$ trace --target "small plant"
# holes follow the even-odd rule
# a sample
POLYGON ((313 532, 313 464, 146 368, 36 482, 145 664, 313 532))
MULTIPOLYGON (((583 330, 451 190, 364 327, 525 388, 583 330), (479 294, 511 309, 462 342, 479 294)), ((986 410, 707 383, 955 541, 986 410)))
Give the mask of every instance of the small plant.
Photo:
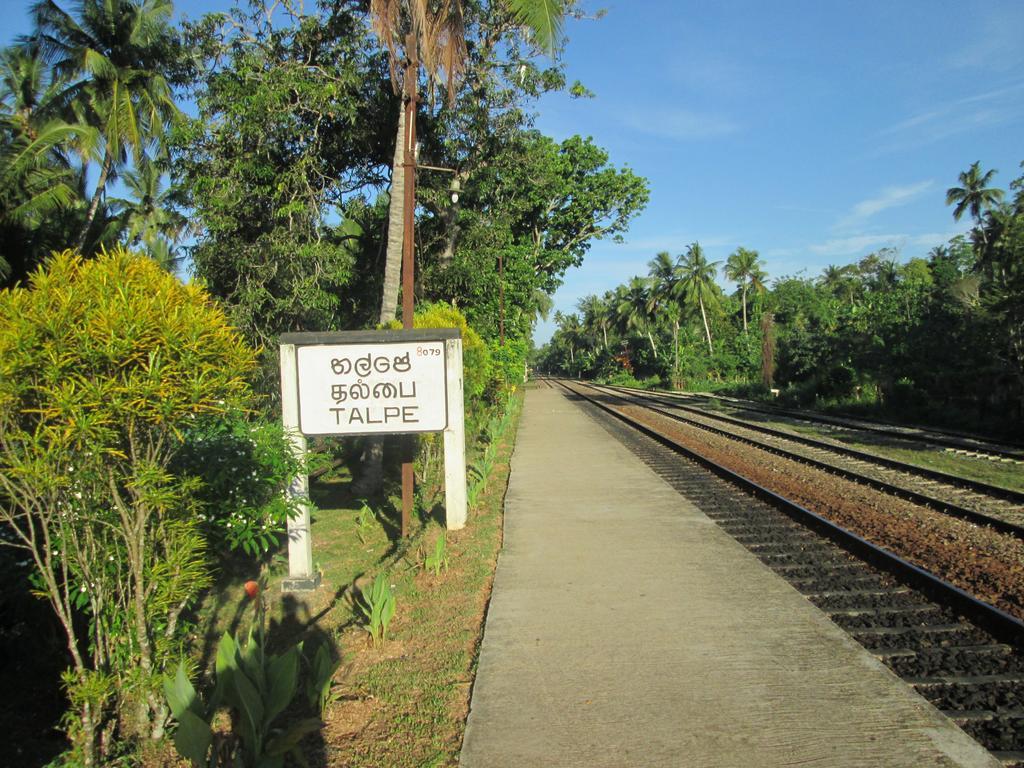
MULTIPOLYGON (((164 693, 178 726, 174 736, 174 744, 180 754, 198 768, 235 768, 240 765, 255 768, 282 768, 286 755, 290 755, 300 764, 306 764, 299 745, 302 737, 322 727, 319 717, 306 718, 285 726, 278 723, 279 716, 291 705, 298 689, 302 644, 298 643, 279 654, 267 654, 265 648, 265 613, 258 582, 250 581, 245 584, 246 595, 256 601, 256 618, 245 643, 225 632, 217 649, 215 689, 205 705, 189 681, 184 664, 179 664, 175 676, 164 681, 164 693), (232 710, 232 730, 226 734, 214 730, 213 722, 222 706, 232 710)), ((331 666, 329 652, 321 646, 311 668, 305 690, 315 689, 319 695, 328 688, 336 666, 331 666)))
POLYGON ((305 691, 310 708, 318 712, 322 718, 328 705, 338 697, 332 693, 333 676, 341 664, 340 659, 334 659, 327 645, 323 643, 318 646, 312 658, 308 663, 310 672, 307 681, 305 691))
POLYGON ((425 569, 433 572, 435 576, 439 575, 442 568, 447 571, 449 564, 447 550, 446 538, 443 533, 436 541, 433 553, 429 554, 425 557, 424 564, 425 569))
POLYGON ((384 574, 378 574, 368 592, 365 588, 360 591, 360 596, 356 601, 356 605, 362 614, 366 624, 366 629, 375 645, 386 639, 387 630, 396 608, 396 600, 384 574))
POLYGON ((470 507, 475 506, 480 494, 487 489, 487 482, 493 468, 495 454, 485 449, 483 455, 474 462, 470 462, 468 466, 469 481, 467 485, 467 500, 470 507))
POLYGON ((374 527, 377 522, 377 517, 375 512, 365 499, 358 499, 362 506, 357 513, 356 519, 357 535, 362 544, 366 544, 366 536, 374 527))

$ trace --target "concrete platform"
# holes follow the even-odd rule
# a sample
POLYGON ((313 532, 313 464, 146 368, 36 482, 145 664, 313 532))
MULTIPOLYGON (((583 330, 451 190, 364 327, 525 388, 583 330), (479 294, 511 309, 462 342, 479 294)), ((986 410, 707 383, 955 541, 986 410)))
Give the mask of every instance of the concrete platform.
POLYGON ((460 763, 464 768, 597 767, 656 766, 689 767, 846 766, 862 768, 923 768, 927 766, 999 766, 996 760, 841 631, 803 597, 720 530, 691 503, 681 497, 562 393, 542 386, 528 390, 507 498, 504 548, 500 556, 460 763))

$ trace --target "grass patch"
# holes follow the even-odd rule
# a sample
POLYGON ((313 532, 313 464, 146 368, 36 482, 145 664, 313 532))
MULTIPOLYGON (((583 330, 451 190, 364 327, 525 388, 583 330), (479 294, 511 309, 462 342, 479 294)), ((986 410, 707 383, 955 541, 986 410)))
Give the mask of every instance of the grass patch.
MULTIPOLYGON (((303 742, 310 765, 353 768, 457 765, 486 608, 501 540, 503 502, 522 397, 520 392, 510 406, 515 411, 503 434, 493 436, 491 473, 469 513, 466 529, 448 532, 429 514, 418 514, 408 540, 397 539, 394 508, 376 509, 376 522, 368 524, 362 500, 351 497, 346 478, 313 484, 311 492, 320 509, 312 523, 314 564, 322 577, 322 587, 310 595, 281 594, 279 584, 288 569, 282 556, 271 566, 268 593, 272 645, 304 638, 327 643, 342 660, 324 716, 324 728, 303 742), (396 594, 397 609, 384 642, 372 646, 354 607, 353 592, 383 573, 396 594), (423 565, 444 535, 448 567, 436 573, 423 565)), ((253 576, 254 564, 248 574, 243 567, 224 573, 216 593, 206 603, 201 619, 202 664, 207 667, 222 631, 244 629, 253 611, 246 611, 242 583, 253 576)))

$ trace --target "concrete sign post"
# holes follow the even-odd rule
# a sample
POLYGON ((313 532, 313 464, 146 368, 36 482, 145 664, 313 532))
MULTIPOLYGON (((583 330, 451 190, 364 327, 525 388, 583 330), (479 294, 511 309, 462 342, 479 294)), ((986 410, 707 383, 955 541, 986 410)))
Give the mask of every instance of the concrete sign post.
POLYGON ((465 527, 467 516, 467 493, 465 451, 465 433, 462 343, 460 336, 445 341, 446 367, 448 424, 443 432, 446 526, 449 530, 457 530, 465 527))
MULTIPOLYGON (((293 478, 286 493, 298 503, 301 513, 287 520, 289 575, 281 584, 284 591, 303 591, 315 589, 319 584, 319 574, 314 571, 312 559, 308 486, 308 476, 304 474, 293 478)), ((307 450, 307 440, 299 430, 299 417, 297 384, 296 345, 283 343, 280 347, 280 362, 283 424, 293 452, 297 457, 304 458, 307 450)))
MULTIPOLYGON (((283 334, 280 341, 283 422, 297 456, 306 454, 306 436, 388 434, 443 432, 445 462, 446 527, 459 530, 466 522, 466 488, 462 345, 459 329, 421 329, 413 330, 283 334)), ((313 572, 309 526, 308 477, 296 478, 287 492, 299 501, 303 512, 289 521, 289 578, 283 583, 286 590, 315 589, 319 576, 313 572)))

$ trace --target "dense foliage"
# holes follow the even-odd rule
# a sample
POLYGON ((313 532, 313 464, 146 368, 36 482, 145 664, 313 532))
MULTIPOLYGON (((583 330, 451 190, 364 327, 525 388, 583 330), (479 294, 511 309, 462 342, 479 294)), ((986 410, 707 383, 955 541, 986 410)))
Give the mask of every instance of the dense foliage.
POLYGON ((972 230, 927 254, 901 262, 896 252, 887 248, 846 266, 828 266, 818 278, 781 277, 768 286, 758 252, 740 248, 724 264, 723 277, 738 286, 735 294, 727 296, 715 280, 716 264, 707 264, 697 243, 674 261, 667 252, 651 260, 649 276, 635 278, 600 297, 590 296, 580 301, 577 314, 557 315, 558 331, 536 359, 540 368, 569 375, 630 381, 647 379, 694 388, 732 388, 739 393, 762 394, 774 383, 784 401, 858 408, 901 418, 937 421, 960 427, 986 428, 1007 434, 1019 434, 1024 415, 1024 176, 1012 181, 1008 194, 989 186, 994 172, 982 173, 975 163, 946 195, 956 219, 968 212, 976 223, 972 230))
POLYGON ((140 245, 156 257, 169 262, 174 241, 181 233, 181 223, 162 209, 169 202, 160 189, 168 131, 179 115, 166 74, 178 56, 177 37, 170 25, 172 6, 169 0, 85 0, 71 14, 49 0, 41 0, 32 7, 36 32, 0 55, 0 286, 23 280, 51 251, 73 246, 87 255, 116 242, 140 245), (134 200, 120 200, 110 195, 110 187, 123 173, 134 200))
MULTIPOLYGON (((21 550, 33 563, 33 583, 59 616, 72 666, 65 679, 75 711, 68 724, 79 758, 89 764, 109 750, 117 728, 142 735, 161 734, 167 711, 156 691, 164 666, 180 657, 188 626, 182 615, 211 580, 207 554, 211 543, 202 526, 211 506, 203 497, 205 467, 195 473, 183 472, 177 462, 197 433, 209 432, 226 419, 239 420, 253 402, 247 379, 255 363, 253 353, 199 288, 182 284, 149 259, 118 250, 86 262, 69 250, 52 258, 47 269, 34 273, 28 286, 0 292, 0 516, 9 533, 5 543, 21 550)), ((240 461, 233 468, 264 471, 260 463, 240 461)), ((283 483, 272 490, 279 497, 283 483)))

